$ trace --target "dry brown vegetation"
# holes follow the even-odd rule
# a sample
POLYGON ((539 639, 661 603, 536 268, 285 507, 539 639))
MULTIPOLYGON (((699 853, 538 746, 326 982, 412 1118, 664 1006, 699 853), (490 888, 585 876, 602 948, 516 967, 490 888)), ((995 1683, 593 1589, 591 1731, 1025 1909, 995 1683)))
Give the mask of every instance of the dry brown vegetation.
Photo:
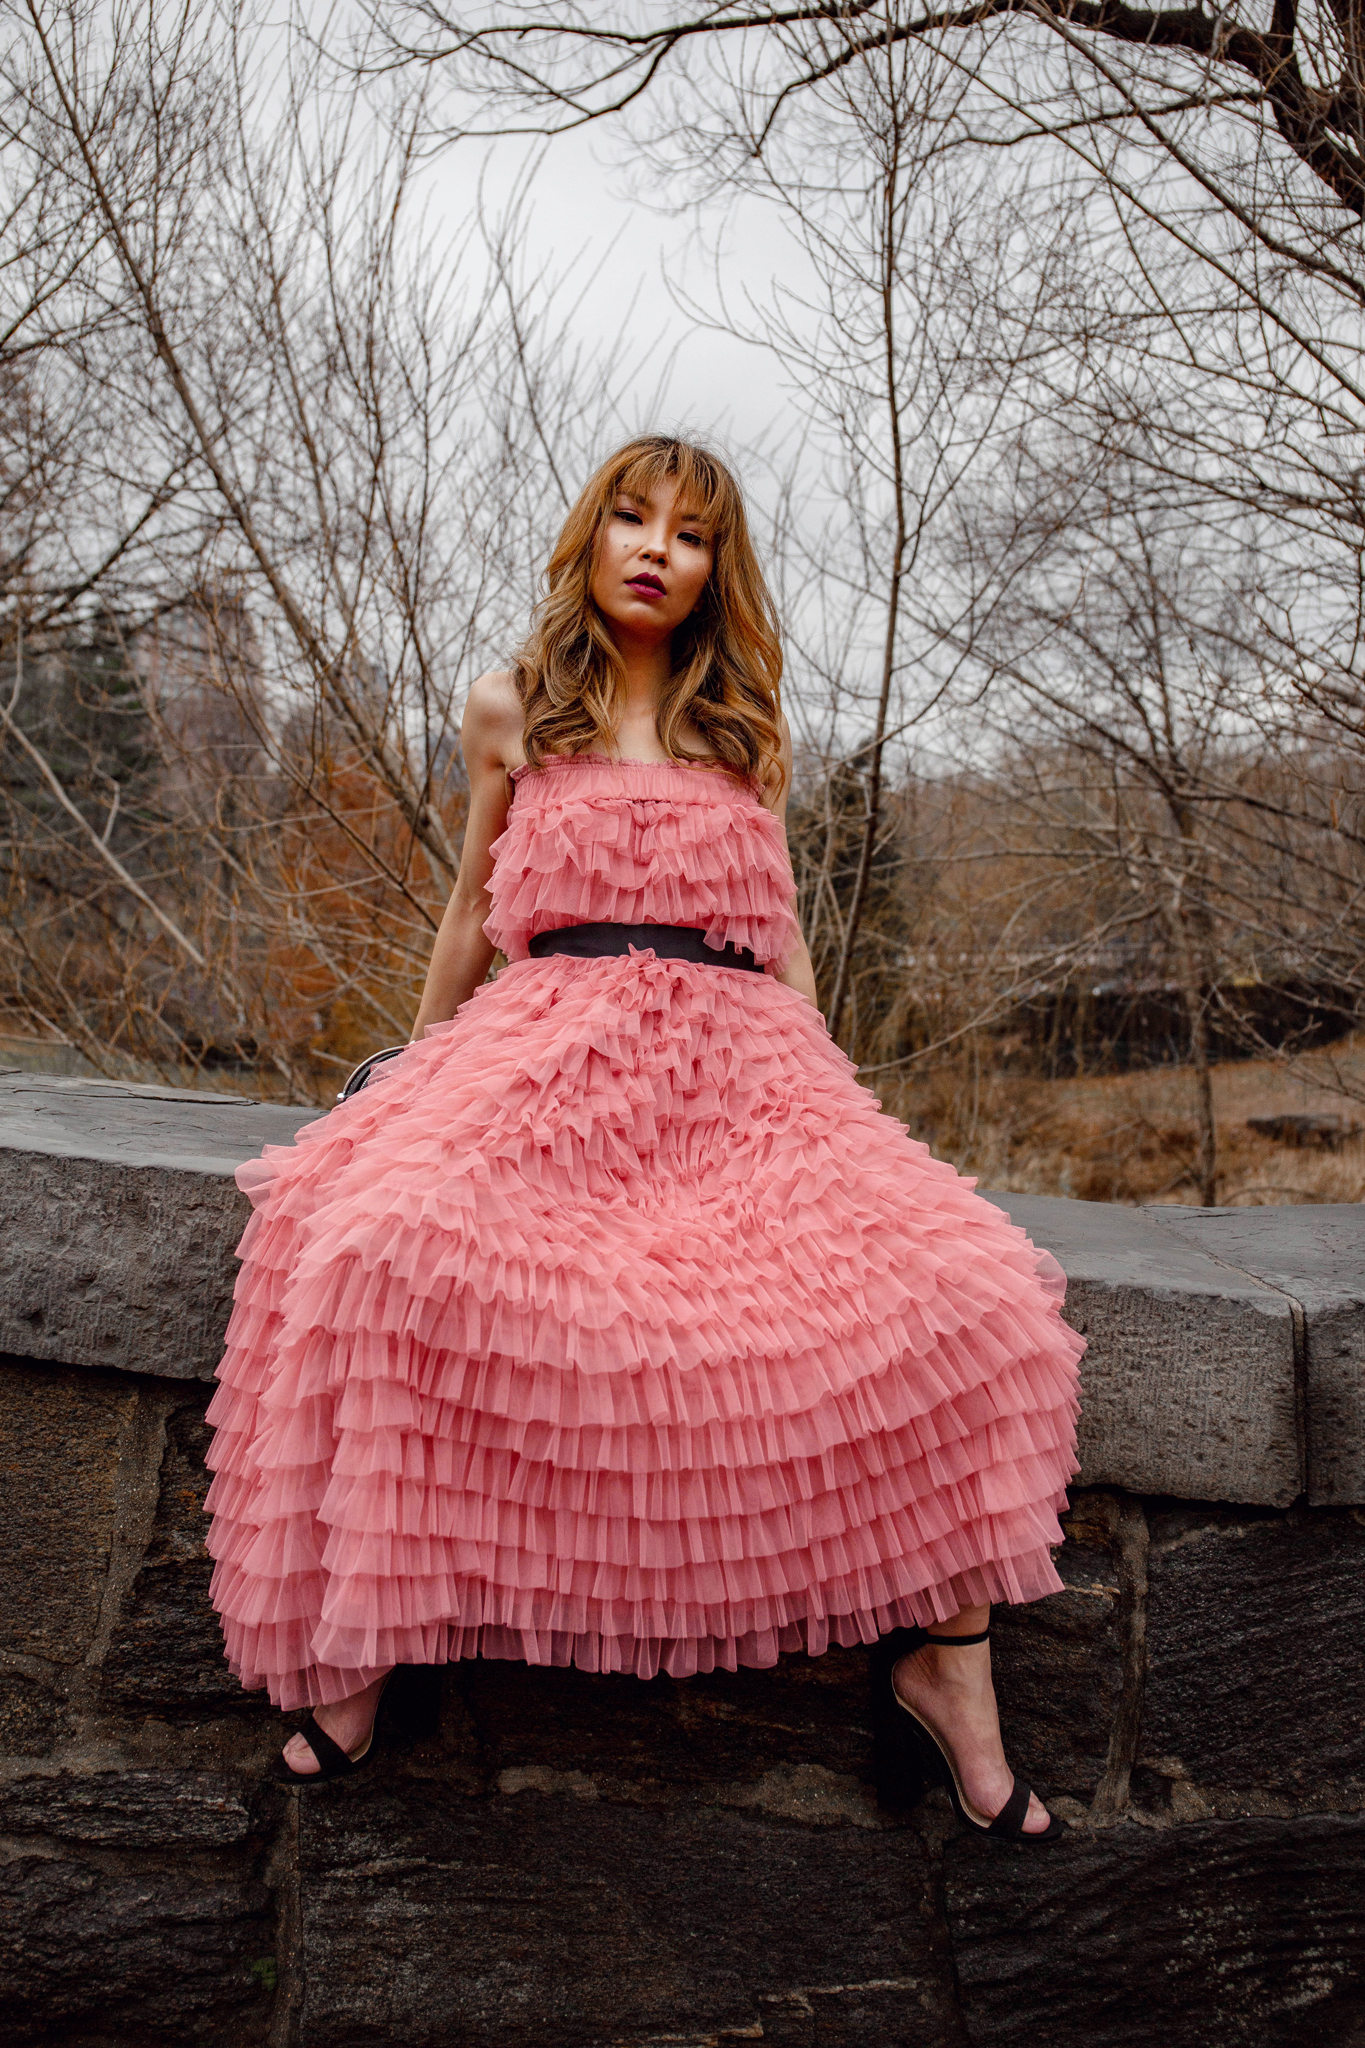
MULTIPOLYGON (((222 625, 204 606, 187 603, 140 630, 116 619, 31 642, 7 679, 11 743, 0 772, 0 877, 5 893, 0 939, 0 1019, 32 1061, 41 1042, 78 1053, 81 1072, 203 1086, 207 1077, 301 1100, 326 1099, 337 1076, 382 1040, 405 1037, 445 885, 384 780, 323 707, 272 719, 258 660, 224 656, 222 625)), ((429 779, 443 822, 458 839, 465 792, 457 754, 449 748, 429 779)))
MULTIPOLYGON (((964 1061, 880 1090, 883 1104, 936 1152, 993 1189, 1129 1204, 1197 1201, 1198 1119, 1190 1071, 1171 1067, 1083 1080, 1025 1080, 964 1061)), ((1218 1135, 1218 1202, 1230 1206, 1361 1201, 1365 1196, 1365 1121, 1350 1111, 1330 1072, 1263 1059, 1215 1063, 1212 1079, 1218 1135), (1357 1132, 1328 1145, 1276 1142, 1247 1128, 1249 1118, 1322 1114, 1357 1132)), ((1354 1038, 1336 1049, 1344 1079, 1365 1090, 1365 1044, 1354 1038)))
MULTIPOLYGON (((888 792, 862 925, 845 1042, 861 1061, 866 1084, 936 1152, 993 1186, 1106 1201, 1259 1202, 1361 1198, 1361 1144, 1348 1136, 1337 1151, 1315 1149, 1338 1133, 1315 1133, 1307 1150, 1247 1130, 1248 1118, 1322 1111, 1348 1127, 1365 1118, 1365 1067, 1349 1034, 1361 1006, 1359 941, 1351 906, 1359 885, 1354 853, 1302 807, 1314 776, 1248 747, 1218 755, 1219 806, 1205 800, 1199 842, 1174 845, 1145 777, 1120 774, 1089 751, 1037 746, 997 753, 994 774, 907 775, 888 792), (1202 951, 1192 978, 1181 920, 1193 918, 1202 951), (1203 1068, 1191 1058, 1192 1013, 1203 1023, 1203 1068), (1299 827, 1286 834, 1282 815, 1298 805, 1299 827)), ((804 764, 790 833, 819 982, 831 986, 855 871, 864 795, 855 776, 829 777, 804 764)), ((1337 818, 1351 817, 1349 758, 1318 756, 1318 784, 1337 790, 1337 818)))
POLYGON ((509 636, 565 500, 555 462, 581 469, 579 442, 597 423, 540 280, 518 276, 518 200, 447 229, 415 193, 411 124, 366 124, 310 40, 262 14, 125 0, 103 10, 60 0, 10 11, 0 63, 0 180, 8 245, 0 296, 0 1004, 13 1031, 74 1048, 94 1070, 197 1082, 214 1070, 317 1101, 355 1056, 405 1035, 436 922, 457 870, 464 801, 456 733, 465 686, 509 636))

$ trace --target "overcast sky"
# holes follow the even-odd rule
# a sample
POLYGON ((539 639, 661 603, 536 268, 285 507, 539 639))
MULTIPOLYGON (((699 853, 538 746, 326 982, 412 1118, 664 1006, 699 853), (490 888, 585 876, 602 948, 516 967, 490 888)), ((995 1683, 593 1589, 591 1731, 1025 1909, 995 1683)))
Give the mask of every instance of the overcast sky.
POLYGON ((521 139, 450 147, 430 170, 432 197, 452 227, 467 211, 480 178, 494 207, 507 202, 528 163, 536 166, 526 218, 528 270, 544 263, 565 279, 565 306, 587 285, 573 318, 573 330, 602 355, 627 432, 657 426, 715 436, 734 449, 779 439, 793 424, 793 409, 768 352, 700 326, 675 304, 669 285, 707 306, 716 304, 716 277, 738 308, 746 291, 764 300, 778 275, 794 282, 801 277, 801 258, 772 211, 755 202, 675 217, 629 196, 627 171, 606 129, 588 129, 533 147, 521 139))

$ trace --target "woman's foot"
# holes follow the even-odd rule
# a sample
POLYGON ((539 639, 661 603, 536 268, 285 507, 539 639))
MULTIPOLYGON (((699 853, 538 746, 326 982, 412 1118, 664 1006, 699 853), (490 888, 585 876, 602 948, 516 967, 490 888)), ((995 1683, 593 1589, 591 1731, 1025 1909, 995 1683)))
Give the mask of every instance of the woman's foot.
MULTIPOLYGON (((361 1692, 340 1701, 314 1709, 314 1718, 321 1729, 352 1758, 365 1749, 388 1673, 384 1673, 361 1692)), ((318 1760, 302 1733, 294 1733, 286 1744, 282 1753, 285 1764, 297 1776, 315 1775, 319 1768, 318 1760)))
MULTIPOLYGON (((964 1798, 985 1823, 995 1817, 1008 1802, 1015 1776, 1005 1758, 991 1674, 989 1641, 942 1647, 928 1642, 896 1663, 891 1681, 900 1699, 917 1713, 951 1753, 964 1798)), ((1036 1796, 1031 1796, 1023 1827, 1024 1834, 1044 1833, 1051 1817, 1036 1796)), ((976 1627, 958 1626, 968 1618, 965 1613, 952 1622, 934 1625, 934 1635, 972 1634, 976 1627)))

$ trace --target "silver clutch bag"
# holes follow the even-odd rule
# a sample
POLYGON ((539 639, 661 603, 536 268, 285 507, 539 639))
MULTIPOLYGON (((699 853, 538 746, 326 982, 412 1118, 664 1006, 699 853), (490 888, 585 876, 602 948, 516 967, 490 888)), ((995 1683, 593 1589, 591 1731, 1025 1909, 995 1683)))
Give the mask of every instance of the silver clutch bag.
POLYGON ((406 1044, 378 1050, 369 1056, 352 1070, 336 1097, 338 1103, 349 1099, 365 1087, 379 1066, 407 1051, 410 1047, 406 1044))

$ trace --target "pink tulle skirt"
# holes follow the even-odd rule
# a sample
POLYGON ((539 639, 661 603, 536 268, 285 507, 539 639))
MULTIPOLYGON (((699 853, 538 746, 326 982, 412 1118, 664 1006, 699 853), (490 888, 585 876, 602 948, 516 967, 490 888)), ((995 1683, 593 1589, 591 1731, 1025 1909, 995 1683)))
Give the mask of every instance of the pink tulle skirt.
POLYGON ((358 1096, 240 1172, 254 1205, 212 1420, 214 1594, 233 1671, 286 1707, 344 1698, 389 1665, 484 1655, 650 1676, 774 1662, 780 1651, 869 1641, 895 1624, 938 1621, 971 1601, 1027 1601, 1058 1587, 1050 1554, 1073 1458, 1079 1340, 1060 1317, 1061 1271, 967 1183, 876 1108, 809 1004, 772 977, 636 957, 515 963, 358 1096))

